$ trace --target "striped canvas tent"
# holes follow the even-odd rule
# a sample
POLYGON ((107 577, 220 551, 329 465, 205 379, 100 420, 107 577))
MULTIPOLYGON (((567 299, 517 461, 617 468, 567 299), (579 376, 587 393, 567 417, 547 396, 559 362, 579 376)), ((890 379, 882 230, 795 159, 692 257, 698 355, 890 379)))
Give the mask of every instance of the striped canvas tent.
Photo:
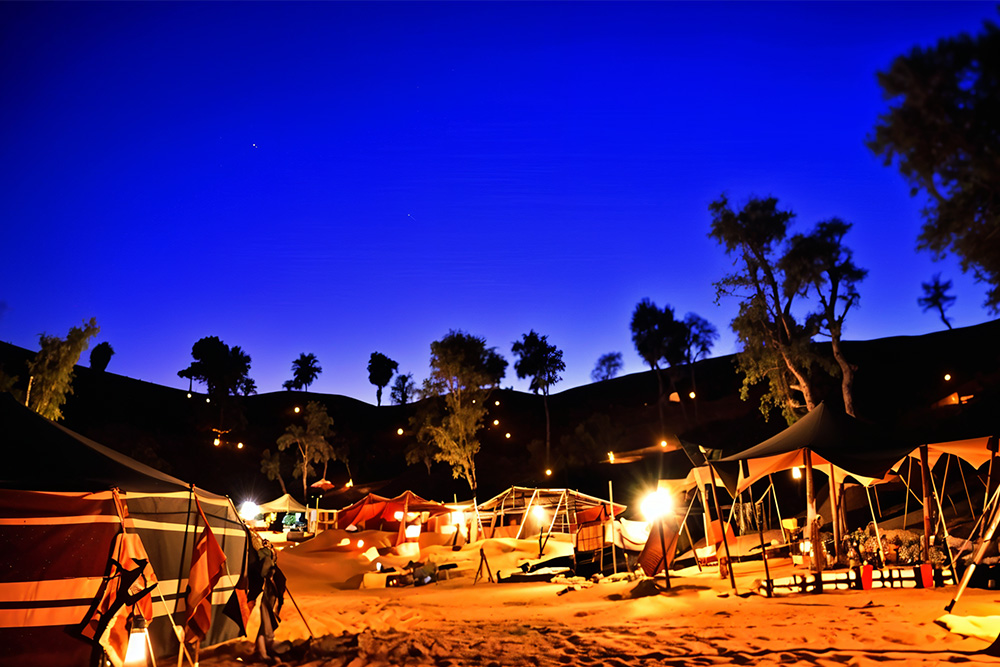
MULTIPOLYGON (((98 626, 117 610, 122 627, 129 612, 139 608, 152 619, 149 628, 151 644, 158 655, 178 655, 178 644, 172 624, 183 628, 188 621, 187 592, 194 548, 214 539, 226 557, 217 581, 208 593, 211 607, 205 607, 211 622, 201 645, 210 645, 238 636, 239 626, 223 613, 243 573, 249 537, 230 499, 207 492, 142 464, 37 415, 4 395, 0 396, 0 448, 5 459, 0 474, 0 665, 91 665, 93 656, 113 643, 106 635, 103 647, 97 645, 87 621, 98 626), (122 581, 124 593, 137 594, 155 582, 151 593, 119 609, 115 609, 113 587, 122 581), (145 563, 139 581, 132 581, 126 571, 137 572, 136 563, 145 563)), ((118 665, 122 656, 107 651, 112 664, 118 665)))

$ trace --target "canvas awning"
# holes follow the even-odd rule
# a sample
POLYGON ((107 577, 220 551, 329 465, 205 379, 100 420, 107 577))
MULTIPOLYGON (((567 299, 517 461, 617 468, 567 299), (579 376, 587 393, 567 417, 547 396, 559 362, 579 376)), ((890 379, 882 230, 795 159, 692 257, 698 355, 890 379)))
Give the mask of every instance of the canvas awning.
POLYGON ((278 498, 269 502, 260 505, 259 509, 261 513, 301 512, 305 512, 307 508, 301 503, 295 500, 291 495, 286 493, 278 498))
POLYGON ((405 513, 427 513, 431 516, 435 516, 450 513, 452 510, 442 503, 426 500, 409 491, 392 498, 387 498, 373 494, 369 494, 352 505, 338 512, 336 524, 338 528, 346 528, 352 525, 356 526, 371 520, 377 519, 387 523, 405 523, 405 513))
MULTIPOLYGON (((990 437, 983 437, 963 440, 927 444, 928 454, 928 462, 932 469, 942 455, 951 454, 969 463, 974 468, 978 468, 991 459, 991 452, 988 447, 990 437)), ((907 457, 919 458, 919 448, 915 448, 904 457, 900 458, 894 467, 895 469, 904 462, 907 457)))
POLYGON ((832 464, 833 476, 838 482, 849 476, 866 486, 883 478, 894 465, 913 448, 903 446, 876 427, 821 404, 794 424, 767 440, 744 451, 712 463, 718 468, 738 477, 735 493, 741 492, 757 481, 772 473, 805 465, 805 450, 810 451, 813 467, 827 472, 832 464))

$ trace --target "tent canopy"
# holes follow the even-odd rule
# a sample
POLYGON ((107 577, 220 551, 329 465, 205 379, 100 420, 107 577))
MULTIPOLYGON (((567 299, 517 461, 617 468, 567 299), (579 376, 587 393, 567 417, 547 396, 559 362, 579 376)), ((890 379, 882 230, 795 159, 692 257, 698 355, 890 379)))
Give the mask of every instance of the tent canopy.
POLYGON ((402 514, 403 522, 396 514, 403 513, 427 513, 431 516, 435 516, 450 513, 451 509, 442 503, 426 500, 409 491, 407 491, 391 499, 373 494, 369 494, 352 505, 338 512, 336 524, 338 528, 346 528, 352 525, 356 526, 370 520, 377 519, 387 523, 405 523, 406 516, 402 514))
POLYGON ((259 509, 261 513, 300 512, 305 512, 307 508, 301 503, 295 500, 291 495, 286 493, 278 498, 269 502, 260 505, 259 509))
MULTIPOLYGON (((991 452, 988 445, 990 437, 983 437, 963 440, 927 444, 929 464, 932 468, 942 455, 951 454, 971 464, 973 468, 978 468, 991 459, 991 452)), ((919 448, 915 448, 906 456, 913 457, 919 457, 919 448)), ((903 463, 905 457, 900 459, 895 467, 903 463)))
POLYGON ((874 426, 857 420, 822 403, 797 422, 764 442, 714 463, 717 468, 738 476, 737 494, 771 473, 804 465, 804 451, 811 451, 813 465, 832 464, 836 480, 851 476, 866 485, 884 477, 894 464, 911 451, 912 447, 902 445, 874 426))
POLYGON ((190 485, 72 431, 43 417, 21 405, 9 394, 1 394, 0 399, 0 422, 3 426, 4 465, 0 467, 0 488, 41 491, 106 491, 114 486, 127 491, 148 492, 164 492, 189 491, 190 485))

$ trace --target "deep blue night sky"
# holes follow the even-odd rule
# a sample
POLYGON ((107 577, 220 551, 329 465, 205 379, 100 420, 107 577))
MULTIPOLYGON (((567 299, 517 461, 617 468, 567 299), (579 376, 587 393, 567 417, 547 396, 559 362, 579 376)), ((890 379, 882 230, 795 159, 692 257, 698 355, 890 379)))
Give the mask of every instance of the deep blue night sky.
MULTIPOLYGON (((116 352, 109 371, 186 389, 176 372, 189 364, 191 344, 210 334, 249 352, 259 391, 278 391, 299 352, 315 352, 325 370, 311 390, 376 400, 365 370, 370 352, 381 351, 420 381, 426 376, 430 343, 454 328, 483 336, 513 362, 509 345, 533 328, 563 350, 567 369, 556 391, 583 384, 601 353, 623 351, 628 373, 644 369, 630 342, 630 313, 643 296, 710 319, 723 335, 714 354, 735 352, 729 325, 736 303, 715 304, 713 283, 730 268, 721 248, 709 239, 708 203, 725 191, 735 203, 770 193, 798 214, 796 232, 834 215, 855 223, 847 242, 870 275, 861 287, 861 308, 848 319, 849 339, 938 331, 940 319, 919 309, 920 283, 938 272, 955 282, 954 324, 964 327, 991 318, 981 307, 985 292, 950 261, 915 253, 920 205, 894 167, 886 167, 863 145, 884 105, 875 77, 898 54, 999 18, 993 3, 291 3, 0 3, 0 248, 0 339, 35 350, 39 332, 59 335, 93 315, 116 352)), ((510 368, 503 385, 527 389, 510 368)))

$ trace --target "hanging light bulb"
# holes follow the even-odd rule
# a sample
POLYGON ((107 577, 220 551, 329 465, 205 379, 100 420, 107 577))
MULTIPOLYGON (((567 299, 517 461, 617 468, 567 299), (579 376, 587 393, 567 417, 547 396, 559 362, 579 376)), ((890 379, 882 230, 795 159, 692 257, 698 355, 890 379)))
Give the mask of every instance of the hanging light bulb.
POLYGON ((133 622, 128 641, 123 667, 146 667, 148 663, 149 651, 150 648, 148 632, 145 619, 141 614, 133 615, 133 622))

